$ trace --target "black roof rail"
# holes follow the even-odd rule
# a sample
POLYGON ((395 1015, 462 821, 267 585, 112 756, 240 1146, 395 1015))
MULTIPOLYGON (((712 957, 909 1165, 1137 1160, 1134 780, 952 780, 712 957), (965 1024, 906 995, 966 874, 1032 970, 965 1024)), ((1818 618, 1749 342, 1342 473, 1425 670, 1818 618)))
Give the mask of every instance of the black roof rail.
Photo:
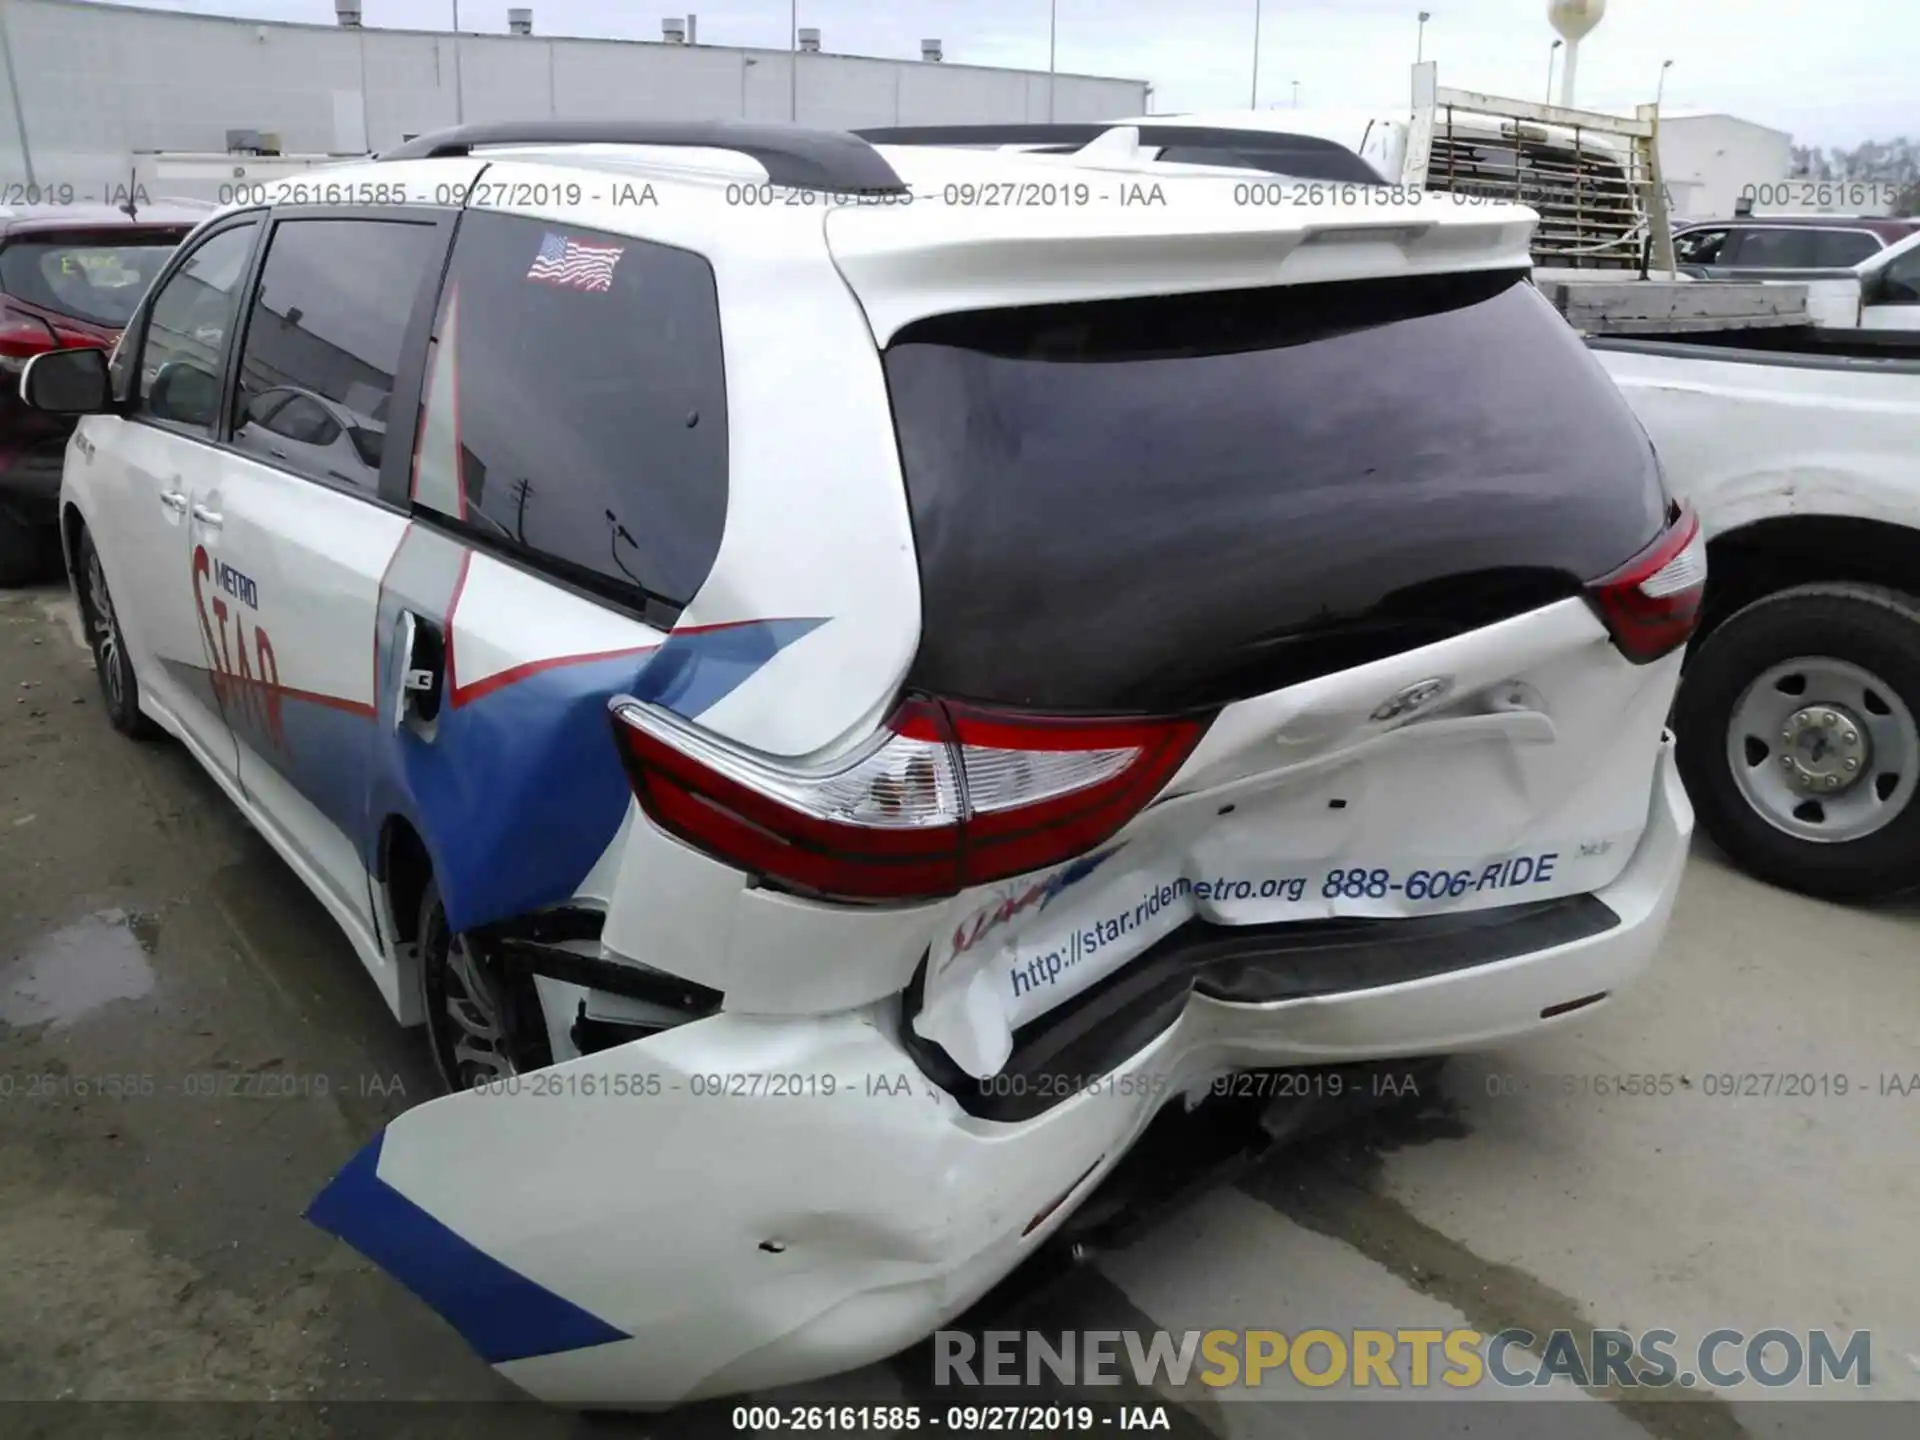
POLYGON ((535 120, 469 124, 424 134, 376 156, 381 162, 469 155, 477 147, 604 144, 713 149, 744 154, 765 168, 770 183, 823 192, 862 194, 905 193, 907 186, 866 140, 848 132, 729 121, 637 121, 535 120))
POLYGON ((1386 183, 1383 177, 1353 150, 1322 137, 1260 129, 1186 125, 1157 125, 1150 122, 1116 121, 1085 123, 1022 123, 864 128, 852 133, 873 144, 916 145, 1072 145, 1077 149, 1118 128, 1137 128, 1142 145, 1182 152, 1176 156, 1162 156, 1171 163, 1227 165, 1302 179, 1334 181, 1378 186, 1386 183))

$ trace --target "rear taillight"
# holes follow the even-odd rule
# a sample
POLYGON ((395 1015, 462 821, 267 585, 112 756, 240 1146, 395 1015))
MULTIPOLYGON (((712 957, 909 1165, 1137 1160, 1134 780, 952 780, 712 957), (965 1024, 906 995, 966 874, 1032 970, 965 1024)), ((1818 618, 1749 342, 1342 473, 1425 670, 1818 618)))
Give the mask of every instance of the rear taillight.
POLYGON ((50 325, 38 317, 13 308, 0 301, 0 370, 17 375, 24 369, 26 362, 34 356, 59 348, 63 342, 50 325))
POLYGON ((654 823, 707 854, 790 889, 834 899, 897 900, 939 898, 972 886, 1065 862, 1108 839, 1153 800, 1198 742, 1206 721, 1045 719, 922 699, 903 701, 874 738, 851 755, 824 766, 799 767, 747 752, 655 705, 619 696, 611 704, 614 733, 636 798, 654 823))
POLYGON ((1697 624, 1707 576, 1706 546, 1696 513, 1683 505, 1669 525, 1651 545, 1616 571, 1588 585, 1587 596, 1604 621, 1618 649, 1632 663, 1643 664, 1659 659, 1687 642, 1697 624))

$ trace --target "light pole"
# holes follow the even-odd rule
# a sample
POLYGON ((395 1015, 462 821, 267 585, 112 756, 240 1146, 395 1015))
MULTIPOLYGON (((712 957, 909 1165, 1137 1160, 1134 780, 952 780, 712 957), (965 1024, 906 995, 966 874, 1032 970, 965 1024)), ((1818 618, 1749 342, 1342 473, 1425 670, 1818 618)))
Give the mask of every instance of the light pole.
POLYGON ((1299 95, 1300 83, 1297 79, 1291 82, 1292 86, 1292 102, 1293 108, 1299 108, 1299 95))
POLYGON ((1261 17, 1261 0, 1254 0, 1254 28, 1252 62, 1252 78, 1250 100, 1250 108, 1257 110, 1259 56, 1261 17))
POLYGON ((759 63, 754 58, 743 56, 740 81, 740 112, 742 120, 746 119, 747 107, 748 70, 759 63))
POLYGON ((797 83, 798 61, 797 26, 797 0, 790 0, 790 122, 797 122, 797 83))
POLYGON ((1418 23, 1416 53, 1416 63, 1422 63, 1424 55, 1424 29, 1426 24, 1431 18, 1431 12, 1423 10, 1418 12, 1418 23))
POLYGON ((461 67, 460 40, 460 29, 458 7, 458 0, 452 0, 453 56, 456 75, 456 123, 463 123, 463 89, 461 67))
POLYGON ((1552 90, 1554 69, 1558 51, 1565 42, 1561 39, 1555 39, 1550 46, 1546 99, 1545 103, 1552 105, 1552 90))
POLYGON ((1055 64, 1057 33, 1057 0, 1049 0, 1049 51, 1048 122, 1052 123, 1055 118, 1055 64))
POLYGON ((1666 74, 1674 63, 1672 59, 1666 59, 1662 64, 1659 75, 1659 79, 1656 92, 1655 107, 1657 111, 1663 97, 1666 74))

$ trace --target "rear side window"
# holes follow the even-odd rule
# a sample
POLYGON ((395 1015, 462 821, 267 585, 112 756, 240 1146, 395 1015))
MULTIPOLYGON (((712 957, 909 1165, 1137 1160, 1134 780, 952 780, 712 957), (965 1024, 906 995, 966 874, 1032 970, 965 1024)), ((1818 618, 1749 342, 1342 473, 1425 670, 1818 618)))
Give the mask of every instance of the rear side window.
POLYGON ((439 248, 432 224, 346 219, 280 221, 272 233, 245 331, 231 437, 236 447, 310 477, 372 495, 377 490, 390 402, 408 323, 439 248))
POLYGON ((1816 265, 1816 243, 1819 232, 1811 229, 1774 228, 1737 230, 1720 263, 1747 268, 1810 268, 1816 265))
POLYGON ((1566 597, 1636 554, 1660 529, 1668 502, 1650 445, 1620 392, 1571 328, 1521 274, 1499 273, 1043 306, 935 318, 904 329, 884 355, 921 571, 923 624, 914 682, 949 697, 1068 712, 1174 710, 1240 698, 1414 647, 1566 597))
POLYGON ((1843 268, 1855 265, 1869 258, 1883 248, 1877 236, 1857 231, 1839 230, 1823 230, 1816 232, 1813 264, 1817 267, 1843 268))
POLYGON ((0 290, 24 302, 99 325, 122 329, 186 232, 182 230, 117 236, 105 233, 33 238, 14 242, 0 252, 0 290))
POLYGON ((579 584, 670 609, 685 606, 705 579, 720 545, 727 502, 727 413, 717 294, 711 268, 696 254, 635 239, 476 211, 461 220, 435 334, 414 499, 579 584), (442 466, 433 457, 441 449, 458 460, 442 466))

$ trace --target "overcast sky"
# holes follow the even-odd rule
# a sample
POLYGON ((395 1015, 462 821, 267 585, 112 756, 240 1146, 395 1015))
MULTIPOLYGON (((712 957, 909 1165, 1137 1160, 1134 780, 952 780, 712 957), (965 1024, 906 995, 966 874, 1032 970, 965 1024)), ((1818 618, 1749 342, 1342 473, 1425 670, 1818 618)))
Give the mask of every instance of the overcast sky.
MULTIPOLYGON (((1602 26, 1582 45, 1578 102, 1612 110, 1652 100, 1663 60, 1671 59, 1664 104, 1728 112, 1792 132, 1800 143, 1848 145, 1905 134, 1920 141, 1920 3, 1896 0, 1612 0, 1602 26)), ((1059 70, 1149 80, 1157 111, 1245 106, 1251 93, 1255 0, 1054 0, 1059 70)), ((1297 79, 1301 105, 1393 105, 1406 101, 1420 5, 1399 0, 1263 0, 1259 44, 1260 103, 1291 105, 1297 79)), ((916 58, 921 37, 941 38, 948 62, 1047 69, 1049 0, 797 0, 799 25, 820 28, 826 51, 916 58)), ((1438 62, 1440 84, 1513 96, 1545 99, 1551 31, 1544 0, 1429 0, 1424 53, 1438 62)), ((661 17, 692 4, 702 44, 787 47, 790 27, 788 0, 529 0, 538 34, 659 39, 661 17)), ((332 24, 334 0, 148 0, 151 7, 332 24)), ((361 0, 369 27, 450 29, 453 0, 361 0)), ((504 32, 509 0, 460 0, 462 30, 504 32)))

